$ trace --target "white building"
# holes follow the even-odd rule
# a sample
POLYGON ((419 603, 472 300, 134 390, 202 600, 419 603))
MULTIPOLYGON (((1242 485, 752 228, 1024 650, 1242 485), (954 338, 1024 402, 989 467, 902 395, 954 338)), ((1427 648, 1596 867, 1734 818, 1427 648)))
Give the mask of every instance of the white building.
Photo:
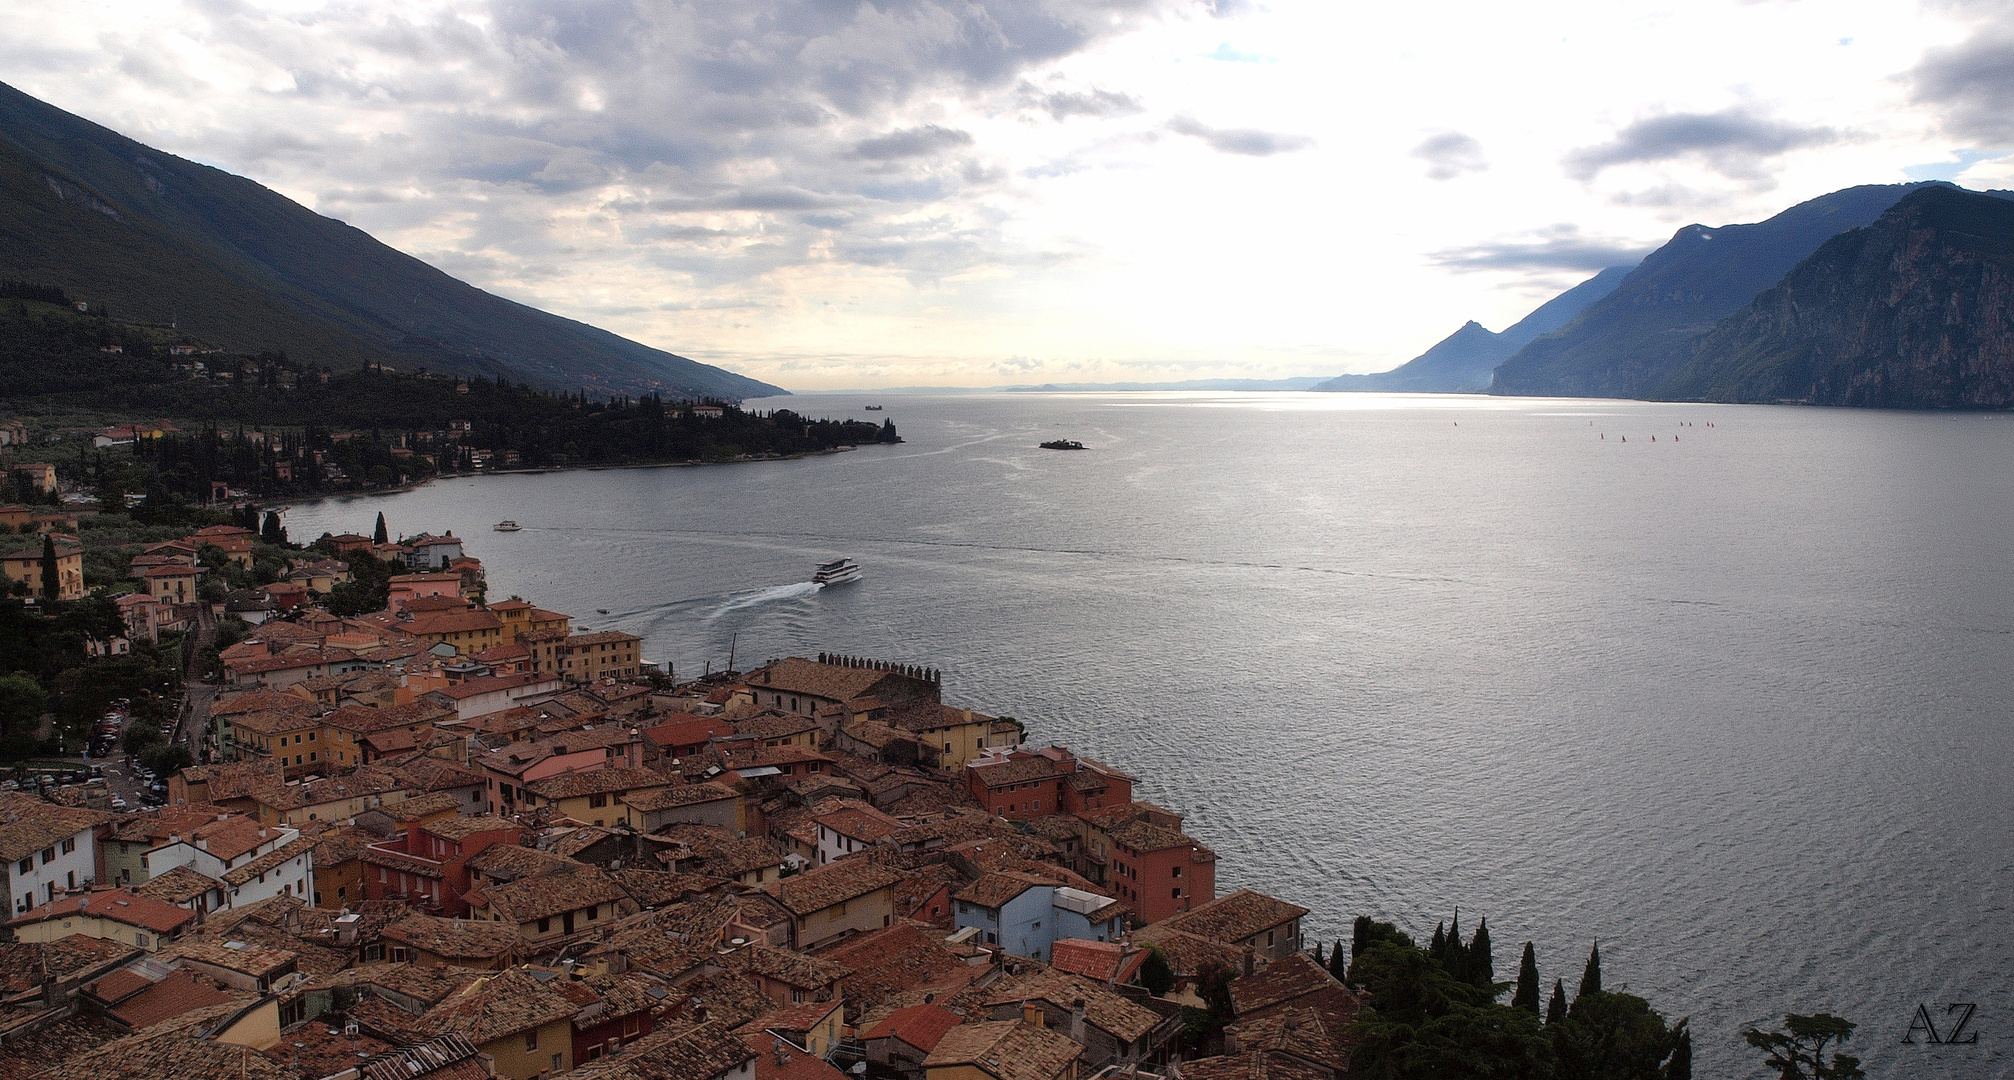
POLYGON ((313 897, 312 839, 301 837, 299 830, 288 826, 266 826, 249 817, 232 816, 201 825, 185 836, 177 835, 146 853, 141 862, 151 880, 180 865, 219 883, 225 908, 239 907, 277 896, 313 897))
POLYGON ((16 914, 53 901, 66 890, 84 888, 95 879, 96 857, 93 828, 109 814, 58 805, 23 793, 8 793, 0 797, 0 857, 6 861, 9 893, 16 914))

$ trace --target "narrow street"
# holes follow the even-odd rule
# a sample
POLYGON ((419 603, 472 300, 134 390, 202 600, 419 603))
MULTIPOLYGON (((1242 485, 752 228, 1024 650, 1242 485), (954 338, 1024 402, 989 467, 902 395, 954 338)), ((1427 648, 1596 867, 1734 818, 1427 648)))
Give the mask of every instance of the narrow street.
POLYGON ((205 741, 210 713, 219 685, 203 681, 198 665, 216 637, 215 617, 207 603, 199 607, 198 629, 185 656, 185 689, 184 704, 177 717, 177 726, 171 741, 181 742, 188 747, 195 763, 207 762, 205 741))

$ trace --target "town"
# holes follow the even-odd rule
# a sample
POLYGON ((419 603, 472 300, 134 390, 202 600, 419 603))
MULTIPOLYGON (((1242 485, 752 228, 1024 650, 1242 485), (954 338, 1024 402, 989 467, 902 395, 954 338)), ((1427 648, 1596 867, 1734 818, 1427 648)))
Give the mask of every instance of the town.
MULTIPOLYGON (((168 755, 124 705, 109 712, 92 753, 126 758, 0 793, 0 852, 8 877, 0 1072, 13 1077, 224 1075, 291 1080, 835 1078, 1336 1077, 1348 1072, 1352 1022, 1366 999, 1303 942, 1304 907, 1247 889, 1218 893, 1216 856, 1176 812, 1136 799, 1136 776, 1058 745, 1036 745, 1023 722, 960 702, 937 669, 896 660, 824 653, 683 680, 642 657, 642 640, 515 597, 489 598, 482 564, 451 534, 324 536, 305 549, 282 544, 276 516, 206 527, 125 554, 130 590, 115 600, 123 633, 90 643, 95 656, 178 646, 192 660, 186 697, 160 724, 168 755)), ((74 518, 21 507, 10 527, 39 539, 5 564, 15 590, 54 602, 82 599, 85 569, 74 518)))

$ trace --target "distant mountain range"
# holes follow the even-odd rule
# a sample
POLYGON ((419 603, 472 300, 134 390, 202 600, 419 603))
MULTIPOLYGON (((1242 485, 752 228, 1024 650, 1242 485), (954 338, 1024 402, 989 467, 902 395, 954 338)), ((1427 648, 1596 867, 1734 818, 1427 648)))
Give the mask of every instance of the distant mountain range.
POLYGON ((1912 191, 1870 225, 1833 237, 1770 288, 1718 324, 1697 346, 1690 361, 1655 388, 1654 396, 1689 400, 1790 401, 1824 405, 1924 408, 2006 408, 2014 405, 2014 203, 2003 197, 1934 185, 1912 191))
POLYGON ((1499 334, 1488 330, 1473 320, 1413 360, 1385 373, 1339 376, 1311 387, 1319 391, 1451 392, 1487 392, 1495 369, 1528 343, 1571 322, 1585 308, 1613 292, 1631 271, 1631 266, 1611 267, 1554 298, 1499 334))
POLYGON ((250 180, 163 153, 0 84, 0 276, 60 287, 73 297, 108 306, 123 320, 168 325, 235 352, 285 351, 291 359, 345 370, 377 361, 397 367, 505 377, 553 389, 738 399, 783 394, 785 390, 489 294, 383 244, 342 222, 323 217, 250 180))

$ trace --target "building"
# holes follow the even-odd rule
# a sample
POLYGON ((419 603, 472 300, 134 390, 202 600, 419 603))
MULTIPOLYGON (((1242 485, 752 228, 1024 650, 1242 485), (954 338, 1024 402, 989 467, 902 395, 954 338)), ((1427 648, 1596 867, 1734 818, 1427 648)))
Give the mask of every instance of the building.
POLYGON ((459 655, 473 654, 505 643, 501 621, 492 613, 475 608, 414 615, 410 620, 399 623, 399 629, 432 644, 445 644, 453 647, 459 655))
POLYGON ((858 800, 840 799, 821 802, 811 820, 816 829, 816 863, 823 865, 859 851, 864 851, 906 827, 904 823, 858 800))
POLYGON ((536 631, 559 631, 562 638, 570 631, 570 617, 560 613, 539 609, 520 599, 513 598, 489 606, 489 610, 503 622, 506 644, 517 644, 524 634, 536 631))
POLYGON ((1141 921, 1152 924, 1214 900, 1215 853, 1182 831, 1182 816, 1148 803, 1136 803, 1085 810, 1074 816, 1082 830, 1082 859, 1094 873, 1088 875, 1131 906, 1141 921))
MULTIPOLYGON (((38 543, 17 550, 0 558, 0 569, 10 581, 26 585, 32 596, 45 601, 51 599, 44 594, 43 571, 43 545, 38 543)), ((82 599, 85 595, 82 567, 82 546, 65 541, 57 541, 54 545, 58 578, 58 593, 54 600, 67 601, 82 599)))
MULTIPOLYGON (((395 612, 400 611, 411 601, 421 597, 438 596, 460 598, 461 577, 458 573, 445 572, 395 575, 389 579, 388 609, 395 612)), ((404 552, 401 548, 394 557, 404 559, 404 552)))
POLYGON ((447 917, 458 917, 469 909, 467 895, 473 888, 468 861, 496 844, 515 845, 524 831, 522 825, 492 816, 457 817, 411 822, 402 834, 369 846, 359 855, 364 865, 364 896, 371 900, 398 900, 447 917))
POLYGON ((725 784, 709 782, 695 785, 674 785, 639 794, 635 793, 623 797, 639 830, 652 834, 665 826, 682 823, 714 826, 739 836, 747 830, 744 801, 740 792, 725 784))
POLYGON ((626 800, 632 795, 644 797, 672 786, 672 779, 652 769, 615 766, 565 772, 532 782, 524 787, 526 808, 551 807, 564 817, 598 826, 618 824, 633 826, 637 823, 626 800))
POLYGON ((517 640, 529 649, 529 662, 539 674, 561 677, 571 683, 592 683, 604 679, 632 679, 641 676, 640 651, 641 637, 617 631, 608 631, 571 635, 553 629, 524 632, 517 640))
POLYGON ((955 926, 978 930, 986 944, 997 945, 1007 953, 1050 963, 1054 943, 1068 938, 1103 942, 1119 940, 1127 907, 1114 899, 1065 886, 1027 871, 986 872, 978 880, 953 894, 955 926))
POLYGON ((890 926, 894 915, 894 887, 904 879, 900 872, 862 859, 851 859, 810 870, 763 886, 764 891, 779 902, 791 918, 790 943, 793 948, 808 949, 840 937, 890 926))
POLYGON ((198 912, 137 894, 135 890, 101 889, 64 896, 16 915, 7 925, 17 942, 51 942, 77 935, 118 942, 153 952, 172 942, 196 923, 198 912))
POLYGON ((925 1080, 1077 1080, 1082 1047, 1067 1037, 1041 1026, 1039 1008, 1030 1019, 967 1023, 950 1028, 939 1040, 936 1047, 923 1061, 925 1080))
POLYGON ((254 563, 254 547, 258 534, 253 530, 231 525, 220 525, 198 529, 187 539, 198 547, 213 546, 222 550, 230 562, 249 570, 254 563))
POLYGON ((556 973, 547 972, 542 980, 524 969, 512 969, 481 978, 422 1015, 418 1026, 423 1030, 458 1032, 491 1058, 496 1075, 521 1080, 568 1072, 574 1068, 572 1020, 582 1007, 550 984, 556 973))
POLYGON ((580 935, 598 931, 608 924, 637 912, 640 907, 616 881, 594 867, 580 866, 529 876, 504 884, 483 887, 467 896, 471 917, 516 926, 520 937, 536 949, 548 948, 580 935))
POLYGON ((565 681, 553 676, 522 673, 481 676, 429 692, 430 699, 454 710, 456 719, 470 720, 555 696, 565 688, 565 681))
POLYGON ((817 661, 792 656, 748 673, 746 684, 753 705, 811 716, 867 697, 886 705, 910 702, 938 702, 941 694, 936 672, 883 662, 821 654, 817 661))
POLYGON ((463 546, 461 540, 454 537, 451 531, 441 536, 427 534, 401 539, 400 544, 409 550, 403 556, 403 563, 411 569, 422 571, 445 570, 456 560, 463 557, 463 546))
POLYGON ((99 863, 94 831, 98 825, 115 819, 115 815, 50 803, 29 794, 0 793, 0 858, 5 860, 9 893, 17 914, 55 900, 61 892, 86 887, 95 881, 99 863))
POLYGON ((1283 959, 1301 952, 1303 945, 1300 920, 1308 914, 1308 909, 1247 889, 1242 889, 1189 911, 1169 916, 1164 922, 1168 928, 1235 948, 1247 950, 1261 962, 1283 959))

